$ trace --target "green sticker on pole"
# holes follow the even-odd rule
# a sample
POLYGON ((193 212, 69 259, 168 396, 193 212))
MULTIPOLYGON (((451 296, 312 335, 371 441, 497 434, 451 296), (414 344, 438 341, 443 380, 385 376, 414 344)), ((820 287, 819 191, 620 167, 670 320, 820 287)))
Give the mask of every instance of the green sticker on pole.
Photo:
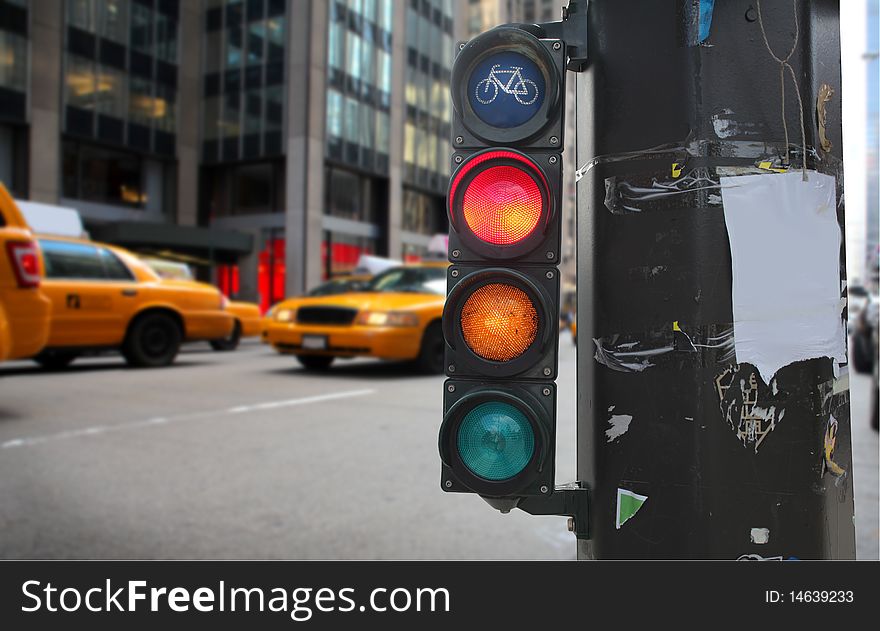
POLYGON ((623 524, 636 514, 648 498, 647 496, 640 495, 625 489, 618 488, 617 495, 616 529, 620 529, 623 524))

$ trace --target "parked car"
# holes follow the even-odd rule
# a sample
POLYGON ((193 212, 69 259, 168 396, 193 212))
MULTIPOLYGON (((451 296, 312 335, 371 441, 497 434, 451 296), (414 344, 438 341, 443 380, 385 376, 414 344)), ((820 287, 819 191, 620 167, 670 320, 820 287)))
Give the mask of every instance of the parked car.
POLYGON ((228 337, 233 330, 234 318, 224 310, 224 298, 216 287, 188 280, 163 280, 145 263, 132 253, 121 248, 81 239, 41 236, 39 242, 45 275, 41 287, 52 303, 51 325, 47 347, 33 359, 45 367, 56 369, 66 367, 82 353, 99 349, 119 349, 130 365, 145 367, 165 366, 173 362, 183 341, 212 340, 228 337))
POLYGON ((851 337, 853 367, 857 373, 867 374, 872 372, 876 359, 876 348, 872 337, 877 326, 877 315, 880 304, 876 296, 871 296, 866 304, 861 310, 853 326, 851 337))
POLYGON ((399 266, 378 274, 364 291, 330 296, 296 298, 283 301, 274 307, 266 326, 265 339, 278 353, 294 355, 305 368, 313 370, 328 369, 335 359, 362 356, 401 360, 414 360, 423 372, 442 373, 444 345, 441 321, 446 291, 446 269, 448 262, 433 264, 420 264, 399 266))
POLYGON ((865 317, 869 320, 868 324, 871 326, 872 334, 873 360, 873 386, 871 412, 871 417, 870 422, 873 429, 877 431, 880 426, 880 409, 878 409, 878 389, 880 389, 880 358, 877 357, 880 352, 880 310, 878 310, 879 301, 873 300, 873 306, 865 309, 866 312, 865 317))
POLYGON ((37 243, 27 223, 7 189, 0 182, 0 360, 31 357, 43 349, 48 339, 51 307, 49 300, 40 290, 41 276, 41 265, 37 243))

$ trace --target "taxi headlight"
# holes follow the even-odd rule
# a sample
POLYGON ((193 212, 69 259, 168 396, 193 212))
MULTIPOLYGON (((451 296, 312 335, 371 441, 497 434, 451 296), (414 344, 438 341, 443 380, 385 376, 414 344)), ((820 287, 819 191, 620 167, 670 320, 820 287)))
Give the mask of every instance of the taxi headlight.
POLYGON ((357 319, 357 324, 372 326, 399 327, 411 327, 418 326, 418 319, 417 315, 413 313, 394 311, 382 312, 384 311, 365 311, 360 313, 357 319))
POLYGON ((275 315, 276 321, 283 322, 290 322, 295 319, 296 311, 295 309, 279 309, 275 315))

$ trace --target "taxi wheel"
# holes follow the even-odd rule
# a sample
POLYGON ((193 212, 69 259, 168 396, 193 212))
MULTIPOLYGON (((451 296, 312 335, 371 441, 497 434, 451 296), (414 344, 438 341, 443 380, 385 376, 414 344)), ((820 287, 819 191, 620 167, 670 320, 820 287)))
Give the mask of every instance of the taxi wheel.
POLYGON ((180 348, 182 335, 181 331, 176 321, 171 317, 163 313, 149 313, 136 320, 129 330, 122 348, 122 352, 126 360, 130 365, 140 367, 156 367, 167 366, 173 362, 180 348))
POLYGON ((441 323, 437 321, 428 326, 423 335, 420 351, 416 363, 420 371, 427 374, 438 374, 444 372, 444 357, 445 345, 441 323))
POLYGON ((241 337, 242 331, 240 322, 236 320, 232 331, 227 338, 209 341, 211 346, 215 351, 230 351, 234 350, 238 347, 241 337))
POLYGON ((49 370, 60 370, 69 366, 77 357, 76 353, 57 351, 43 351, 32 359, 44 369, 49 370))
POLYGON ((302 366, 308 370, 313 370, 320 371, 329 369, 335 358, 334 356, 314 355, 297 355, 296 358, 302 366))

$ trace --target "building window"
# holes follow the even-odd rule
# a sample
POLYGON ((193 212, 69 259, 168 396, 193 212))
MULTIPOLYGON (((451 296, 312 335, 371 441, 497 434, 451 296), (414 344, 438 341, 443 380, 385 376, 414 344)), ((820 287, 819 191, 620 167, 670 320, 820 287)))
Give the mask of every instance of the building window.
POLYGON ((95 92, 96 108, 98 112, 120 119, 125 118, 126 95, 127 89, 127 77, 124 72, 108 66, 99 65, 95 92))
MULTIPOLYGON (((161 212, 166 205, 171 205, 168 193, 173 191, 169 165, 158 160, 148 159, 137 153, 88 144, 65 140, 62 149, 62 195, 66 198, 161 212)), ((173 209, 165 208, 169 214, 173 209)))
POLYGON ((326 171, 326 195, 325 214, 334 217, 365 223, 378 224, 380 220, 377 209, 378 205, 374 188, 374 180, 340 168, 328 167, 326 171))
POLYGON ((90 61, 73 55, 68 55, 67 61, 66 84, 66 101, 68 105, 83 109, 93 110, 95 106, 96 80, 94 64, 90 61))
POLYGON ((0 30, 0 87, 24 93, 27 89, 28 41, 24 36, 4 30, 0 30))
POLYGON ((446 217, 443 198, 404 188, 403 194, 403 204, 402 229, 405 231, 425 235, 430 235, 448 231, 448 223, 446 217))

